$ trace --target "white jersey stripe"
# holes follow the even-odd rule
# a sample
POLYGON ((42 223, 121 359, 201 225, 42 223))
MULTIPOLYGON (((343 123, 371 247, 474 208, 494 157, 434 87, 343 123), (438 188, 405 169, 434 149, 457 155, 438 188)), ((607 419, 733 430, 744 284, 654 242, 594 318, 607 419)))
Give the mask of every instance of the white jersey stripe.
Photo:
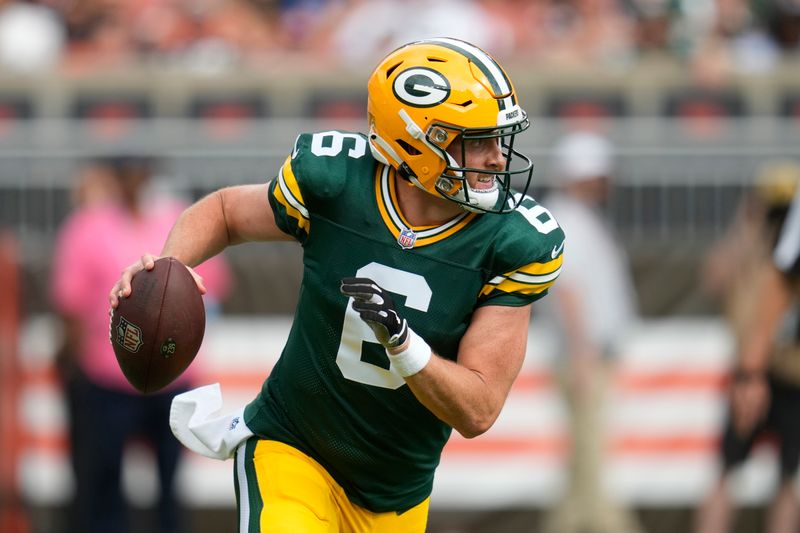
MULTIPOLYGON (((381 173, 381 193, 384 205, 394 225, 400 230, 409 229, 403 222, 400 216, 391 200, 390 190, 389 169, 387 165, 381 173)), ((449 229, 462 221, 470 213, 464 212, 446 223, 442 225, 432 228, 415 232, 419 239, 435 236, 449 229)))
POLYGON ((559 268, 552 273, 541 275, 531 275, 520 272, 516 272, 510 275, 509 278, 520 283, 537 284, 548 282, 557 278, 561 272, 561 268, 559 268))
POLYGON ((525 284, 540 284, 552 281, 558 277, 561 271, 561 268, 559 268, 551 273, 540 275, 532 275, 519 272, 515 272, 507 276, 497 276, 491 279, 487 284, 494 285, 498 285, 507 280, 509 280, 525 284))
POLYGON ((278 184, 287 201, 306 219, 310 219, 310 215, 308 211, 292 193, 288 185, 286 183, 282 167, 278 177, 278 184))

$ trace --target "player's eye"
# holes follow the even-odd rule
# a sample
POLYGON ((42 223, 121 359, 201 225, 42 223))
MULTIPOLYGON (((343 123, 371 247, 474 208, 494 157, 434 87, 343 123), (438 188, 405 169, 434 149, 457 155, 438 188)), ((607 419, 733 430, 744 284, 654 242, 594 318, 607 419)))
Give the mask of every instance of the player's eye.
POLYGON ((498 145, 498 139, 490 137, 488 138, 471 138, 466 141, 466 145, 469 149, 476 150, 487 150, 493 148, 498 145))

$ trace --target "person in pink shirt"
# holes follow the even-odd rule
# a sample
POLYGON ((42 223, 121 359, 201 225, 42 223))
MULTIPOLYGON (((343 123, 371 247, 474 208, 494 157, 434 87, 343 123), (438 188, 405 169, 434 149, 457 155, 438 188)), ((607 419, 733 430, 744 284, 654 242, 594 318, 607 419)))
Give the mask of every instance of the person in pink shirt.
MULTIPOLYGON (((109 340, 107 287, 114 283, 128 262, 132 250, 149 249, 160 246, 185 206, 170 198, 148 194, 153 163, 141 157, 119 157, 90 163, 84 167, 78 187, 78 206, 62 225, 56 241, 52 282, 53 306, 62 319, 64 334, 57 364, 65 386, 70 422, 71 455, 76 481, 76 495, 71 519, 76 521, 69 530, 90 533, 126 533, 129 529, 121 486, 121 460, 125 443, 133 437, 145 437, 154 447, 161 487, 158 505, 158 525, 150 530, 165 533, 180 531, 180 509, 174 493, 174 480, 180 454, 180 445, 170 432, 168 422, 171 397, 190 388, 192 373, 191 368, 164 391, 146 396, 139 393, 127 382, 118 365, 109 340)), ((227 293, 230 275, 224 261, 214 259, 197 269, 210 291, 204 296, 207 308, 227 293)))

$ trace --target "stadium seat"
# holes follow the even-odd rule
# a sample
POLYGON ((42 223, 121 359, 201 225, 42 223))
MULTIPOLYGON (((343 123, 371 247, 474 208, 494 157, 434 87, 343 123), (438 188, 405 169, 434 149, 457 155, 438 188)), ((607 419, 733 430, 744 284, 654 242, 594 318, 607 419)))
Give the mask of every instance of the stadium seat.
POLYGON ((343 93, 317 92, 311 95, 308 101, 306 114, 310 117, 321 119, 360 119, 366 117, 367 103, 366 93, 359 93, 347 92, 343 93))
POLYGON ((0 94, 0 143, 17 137, 24 134, 22 126, 25 121, 33 117, 33 106, 31 102, 25 95, 17 94, 0 94))
POLYGON ((550 96, 545 106, 545 112, 548 117, 567 119, 590 119, 626 116, 628 110, 623 95, 616 93, 602 93, 598 92, 582 93, 571 92, 564 94, 555 94, 550 96))
POLYGON ((214 94, 194 96, 188 105, 187 115, 202 122, 202 132, 206 137, 219 141, 237 141, 249 132, 248 121, 264 118, 268 115, 268 108, 262 97, 255 93, 222 94, 214 93, 214 94))
POLYGON ((87 128, 86 132, 93 141, 119 142, 133 135, 135 127, 134 120, 149 118, 154 114, 150 101, 143 95, 130 93, 88 93, 78 95, 74 100, 71 107, 71 114, 72 118, 87 120, 87 128))

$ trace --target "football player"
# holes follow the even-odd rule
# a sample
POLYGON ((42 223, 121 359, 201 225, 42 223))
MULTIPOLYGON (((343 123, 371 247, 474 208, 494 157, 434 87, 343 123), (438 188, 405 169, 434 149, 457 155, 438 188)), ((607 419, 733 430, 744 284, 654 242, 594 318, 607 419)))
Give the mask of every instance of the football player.
MULTIPOLYGON (((532 303, 546 294, 560 272, 565 234, 547 210, 525 194, 532 175, 532 161, 514 149, 515 138, 530 125, 509 78, 497 62, 481 49, 460 40, 441 38, 410 43, 389 54, 372 73, 368 86, 369 133, 327 131, 300 135, 276 178, 267 184, 233 187, 214 192, 188 209, 174 227, 161 253, 195 266, 230 245, 248 241, 296 240, 302 245, 304 274, 296 313, 287 344, 258 396, 225 424, 186 427, 180 400, 174 406, 173 431, 190 447, 221 458, 235 454, 240 531, 323 532, 424 532, 434 472, 452 428, 468 438, 483 434, 494 423, 523 362, 532 303)), ((111 307, 130 292, 130 278, 139 270, 152 268, 155 256, 146 254, 125 270, 110 294, 111 307)), ((202 401, 188 398, 184 406, 202 401)))
POLYGON ((791 160, 779 160, 765 165, 757 178, 754 191, 727 238, 716 248, 709 261, 709 276, 727 277, 730 321, 737 340, 738 357, 730 385, 728 416, 720 444, 721 473, 699 509, 695 533, 722 533, 733 529, 735 504, 728 491, 730 476, 748 457, 758 439, 768 432, 778 438, 780 483, 770 503, 763 530, 768 533, 797 532, 800 519, 797 490, 797 470, 800 463, 800 421, 796 415, 800 406, 800 326, 793 311, 800 302, 800 164, 791 160))

